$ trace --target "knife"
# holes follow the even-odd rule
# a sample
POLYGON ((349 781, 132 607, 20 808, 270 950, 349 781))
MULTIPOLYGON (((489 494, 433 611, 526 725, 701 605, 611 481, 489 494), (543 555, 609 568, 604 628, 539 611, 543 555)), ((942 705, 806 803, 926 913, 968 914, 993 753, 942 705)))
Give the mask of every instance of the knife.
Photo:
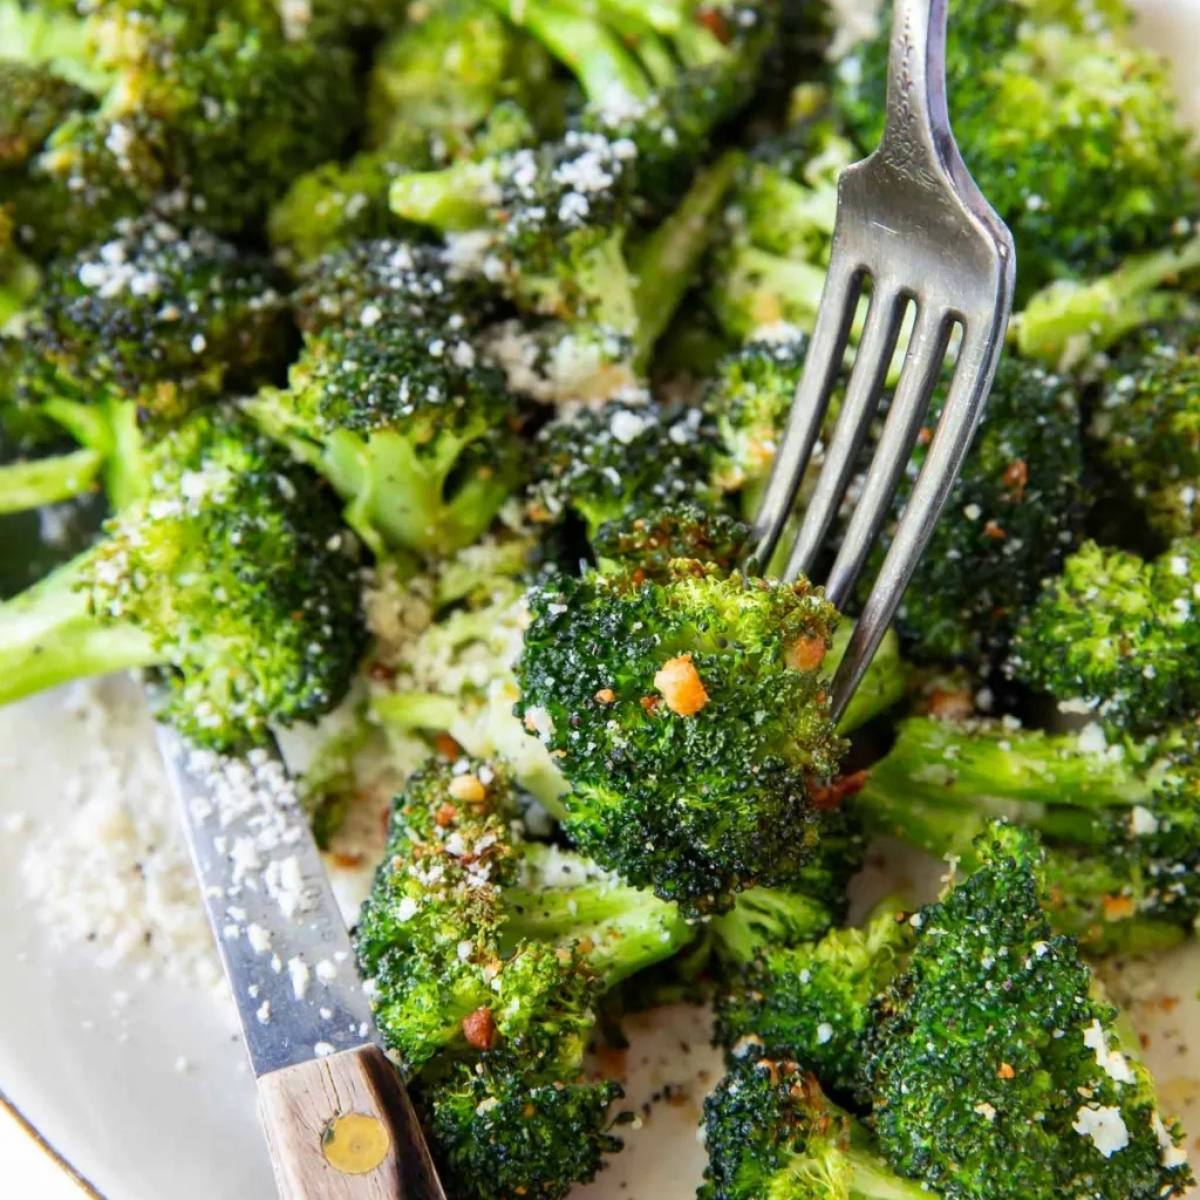
POLYGON ((258 1091, 259 1111, 282 1200, 447 1200, 417 1118, 398 1073, 382 1051, 366 991, 356 969, 350 941, 296 790, 276 749, 257 749, 237 758, 195 748, 169 726, 156 723, 156 738, 182 811, 184 827, 209 919, 236 1005, 258 1091))

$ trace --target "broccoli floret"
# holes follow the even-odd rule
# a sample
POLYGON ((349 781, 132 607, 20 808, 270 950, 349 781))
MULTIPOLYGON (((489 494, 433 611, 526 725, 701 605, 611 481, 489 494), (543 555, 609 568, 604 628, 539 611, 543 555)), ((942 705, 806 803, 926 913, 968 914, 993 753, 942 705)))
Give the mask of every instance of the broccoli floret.
POLYGON ((670 577, 672 561, 683 558, 714 565, 725 571, 733 570, 749 550, 752 529, 741 520, 693 501, 656 500, 634 505, 624 516, 605 521, 590 539, 601 569, 616 571, 640 571, 646 578, 670 577))
MULTIPOLYGON (((1179 115, 1167 66, 1160 57, 1129 44, 1126 32, 1131 17, 1122 3, 1064 5, 1054 0, 981 0, 957 11, 947 34, 947 92, 956 141, 975 180, 1014 233, 1020 270, 1018 289, 1025 295, 1051 278, 1113 267, 1126 253, 1158 245, 1174 221, 1196 213, 1196 160, 1179 115)), ((882 132, 890 19, 885 11, 878 36, 857 48, 838 65, 842 107, 865 149, 874 149, 882 132)))
POLYGON ((699 910, 721 910, 745 887, 785 885, 811 859, 819 822, 811 783, 834 775, 842 749, 828 711, 828 687, 820 669, 836 623, 836 613, 806 581, 791 584, 726 574, 711 566, 679 559, 665 579, 650 580, 627 574, 556 578, 530 593, 532 617, 517 670, 521 696, 516 712, 555 754, 572 788, 564 799, 567 830, 582 849, 629 880, 699 910))
MULTIPOLYGON (((481 361, 473 341, 470 312, 457 313, 445 321, 413 315, 409 282, 415 274, 410 257, 393 255, 387 262, 376 262, 358 287, 358 295, 380 294, 391 263, 398 263, 394 296, 350 306, 355 284, 347 283, 328 298, 342 319, 319 312, 319 328, 307 335, 299 358, 290 369, 288 389, 265 389, 245 405, 258 424, 326 476, 346 502, 346 520, 378 555, 387 547, 432 555, 450 552, 478 538, 518 483, 523 472, 524 445, 520 437, 521 411, 500 370, 481 361)), ((339 260, 351 268, 366 261, 363 257, 339 260)))
POLYGON ((1200 625, 1193 614, 1200 591, 1200 540, 1179 537, 1154 561, 1088 541, 1065 561, 1061 574, 1046 581, 1043 591, 1016 629, 1007 668, 1014 677, 1067 703, 1082 704, 1119 733, 1152 730, 1175 717, 1185 716, 1200 706, 1200 625))
POLYGON ((768 139, 754 150, 738 178, 725 211, 726 234, 713 251, 707 301, 720 326, 735 339, 752 339, 762 331, 785 326, 790 330, 810 331, 820 302, 832 238, 839 173, 859 156, 832 119, 819 108, 780 137, 768 139))
POLYGON ((51 133, 73 110, 89 107, 91 94, 55 73, 47 64, 0 59, 0 172, 7 172, 23 166, 42 146, 51 133))
POLYGON ((164 714, 190 738, 216 749, 229 749, 264 738, 269 721, 284 724, 317 717, 335 705, 350 683, 363 639, 351 542, 338 521, 336 509, 304 467, 225 413, 197 415, 161 441, 148 455, 149 496, 131 504, 107 524, 105 536, 91 549, 0 608, 0 703, 73 679, 138 666, 161 665, 169 687, 164 714))
POLYGON ((609 1103, 621 1093, 616 1084, 581 1082, 583 1052, 595 1024, 594 1005, 606 989, 640 969, 675 953, 693 934, 675 906, 623 884, 575 853, 523 840, 515 796, 500 765, 461 758, 455 763, 433 760, 412 778, 395 805, 388 850, 357 930, 357 951, 363 971, 373 982, 377 1019, 386 1040, 401 1059, 456 1195, 489 1198, 520 1194, 558 1199, 576 1182, 589 1179, 619 1142, 610 1133, 609 1103))
MULTIPOLYGON (((1082 427, 1076 390, 1069 378, 1053 375, 1033 363, 1011 355, 1002 359, 979 431, 928 546, 897 611, 896 623, 906 654, 918 660, 963 661, 977 666, 1001 658, 1018 618, 1037 597, 1042 580, 1058 571, 1080 535, 1084 510, 1082 427)), ((919 438, 898 491, 897 506, 905 503, 925 458, 928 438, 919 438)), ((945 396, 935 395, 925 426, 932 431, 945 396)), ((886 528, 873 561, 877 569, 891 540, 886 528)), ((868 568, 860 592, 864 599, 876 572, 868 568)))
POLYGON ((764 1055, 794 1059, 816 1074, 826 1089, 848 1097, 853 1091, 862 1065, 863 1045, 872 1001, 902 967, 912 941, 912 929, 894 904, 884 905, 863 928, 833 929, 816 941, 791 942, 768 941, 727 983, 717 1000, 714 1039, 730 1052, 732 1060, 764 1055))
POLYGON ((893 749, 870 768, 865 785, 850 804, 870 830, 901 837, 938 856, 954 856, 970 869, 977 865, 973 841, 999 813, 1039 831, 1046 848, 1045 877, 1050 890, 1048 917, 1057 930, 1075 935, 1089 953, 1142 952, 1177 943, 1188 934, 1200 909, 1200 895, 1194 885, 1200 854, 1200 780, 1195 732, 1187 727, 1144 743, 1120 743, 1107 749, 1092 744, 1095 733, 1054 735, 988 722, 913 718, 901 723, 893 749))
POLYGON ((1152 252, 1130 256, 1111 273, 1081 280, 1057 280, 1033 295, 1014 321, 1017 343, 1022 354, 1068 370, 1093 352, 1107 348, 1125 334, 1145 324, 1175 320, 1183 317, 1196 318, 1195 297, 1175 286, 1200 272, 1200 237, 1193 236, 1152 252))
POLYGON ((41 479, 35 504, 71 496, 73 484, 87 486, 102 468, 110 500, 117 509, 146 494, 148 481, 143 460, 147 446, 202 404, 230 388, 259 382, 280 367, 288 348, 285 302, 266 263, 201 230, 184 233, 158 218, 120 224, 108 241, 50 265, 38 295, 38 307, 27 319, 12 385, 18 401, 64 427, 90 455, 84 472, 80 454, 37 460, 37 464, 0 469, 0 503, 11 508, 31 470, 41 479))
POLYGON ((1165 1126, 1156 1109, 1152 1080, 1117 1032, 1115 1010, 1101 998, 1072 938, 1055 935, 1045 913, 1036 836, 1011 827, 995 826, 977 848, 980 868, 941 900, 913 917, 917 938, 904 970, 876 1000, 868 1028, 861 1088, 882 1153, 898 1172, 953 1200, 997 1200, 1059 1195, 1135 1200, 1180 1195, 1190 1181, 1180 1128, 1165 1126))
POLYGON ((736 1063, 705 1102, 703 1132, 709 1160, 697 1200, 887 1200, 927 1200, 929 1192, 896 1174, 882 1157, 872 1135, 857 1119, 827 1099, 816 1077, 793 1060, 751 1056, 736 1063))
POLYGON ((1190 322, 1180 326, 1144 329, 1120 347, 1105 371, 1089 432, 1100 444, 1103 461, 1119 479, 1120 490, 1132 494, 1147 515, 1149 525, 1160 537, 1200 536, 1200 326, 1190 322))
POLYGON ((557 522, 572 512, 583 519, 589 536, 594 536, 605 523, 626 518, 634 504, 656 511, 671 503, 716 501, 708 480, 718 447, 714 430, 699 408, 667 405, 635 395, 627 399, 616 398, 601 408, 582 408, 554 420, 539 432, 534 452, 539 474, 531 486, 528 508, 533 520, 557 522))

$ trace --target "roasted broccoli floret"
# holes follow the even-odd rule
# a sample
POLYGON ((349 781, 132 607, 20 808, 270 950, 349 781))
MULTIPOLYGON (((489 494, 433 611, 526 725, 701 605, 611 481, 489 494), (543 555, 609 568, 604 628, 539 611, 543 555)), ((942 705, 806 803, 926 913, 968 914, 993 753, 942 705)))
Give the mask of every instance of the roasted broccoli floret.
POLYGON ((996 825, 977 848, 980 868, 939 902, 913 916, 917 939, 904 969, 875 1002, 868 1028, 860 1094, 871 1106, 870 1122, 885 1158, 901 1173, 954 1200, 998 1200, 1060 1195, 1139 1200, 1180 1195, 1191 1181, 1179 1126, 1167 1126, 1158 1114, 1151 1077, 1117 1028, 1115 1011, 1101 996, 1072 939, 1054 933, 1043 907, 1046 899, 1036 838, 1025 831, 996 825))
POLYGON ((314 719, 335 705, 349 685, 363 640, 352 541, 341 527, 335 506, 311 474, 277 447, 225 413, 199 414, 162 440, 147 456, 149 491, 108 523, 104 537, 92 548, 0 608, 0 703, 80 677, 139 666, 162 666, 168 688, 165 715, 193 740, 218 750, 263 739, 269 723, 314 719))
MULTIPOLYGON (((265 389, 245 405, 258 424, 326 476, 346 502, 346 520, 378 555, 387 547, 413 550, 424 555, 444 554, 472 542, 487 526, 520 480, 523 468, 520 409, 500 370, 481 361, 473 340, 473 314, 468 309, 442 318, 437 306, 449 285, 429 291, 434 303, 430 310, 413 304, 412 279, 436 288, 405 253, 396 251, 385 260, 372 262, 360 284, 353 284, 352 271, 332 293, 318 293, 317 328, 308 334, 285 389, 265 389), (332 317, 320 310, 327 299, 336 311, 332 317), (350 300, 360 293, 366 302, 350 300)), ((350 268, 370 262, 366 255, 338 259, 350 268)))
POLYGON ((577 854, 523 838, 514 791, 499 764, 462 759, 452 762, 433 760, 410 780, 407 792, 396 799, 388 850, 357 930, 358 961, 372 985, 379 1029, 401 1060, 455 1194, 486 1199, 515 1195, 561 1198, 573 1183, 590 1179, 607 1153, 618 1148, 608 1107, 621 1091, 614 1083, 584 1081, 582 1057, 595 1025, 594 1005, 618 981, 676 952, 693 934, 675 906, 621 883, 577 854))
POLYGON ((1040 832, 1047 853, 1043 872, 1049 888, 1048 917, 1057 930, 1075 935, 1088 952, 1143 952, 1176 943, 1189 934, 1200 908, 1195 880, 1200 859, 1200 773, 1196 732, 1188 726, 1140 744, 1129 740, 1106 746, 1093 725, 1080 734, 1048 734, 987 721, 956 722, 915 717, 901 723, 893 749, 869 769, 866 784, 849 803, 869 829, 903 838, 938 856, 954 856, 970 869, 978 864, 973 842, 993 817, 1000 814, 1040 832))
POLYGON ((704 1179, 697 1200, 897 1200, 927 1200, 930 1192, 894 1172, 882 1157, 874 1138, 861 1122, 826 1097, 816 1076, 795 1061, 750 1054, 735 1065, 705 1102, 702 1132, 709 1157, 704 1179))
POLYGON ((717 509, 689 500, 655 499, 636 504, 623 516, 607 520, 592 536, 591 543, 601 569, 617 571, 639 571, 645 576, 655 578, 670 577, 672 561, 682 558, 714 565, 725 571, 732 571, 749 551, 751 531, 746 523, 717 509))
MULTIPOLYGON (((973 177, 1014 233, 1020 270, 1019 288, 1025 295, 1051 278, 1115 266, 1126 253, 1158 245, 1175 221, 1193 216, 1197 205, 1195 157, 1179 115, 1168 70, 1162 58, 1129 43, 1130 12, 1119 0, 1066 6, 1054 0, 979 0, 957 10, 947 35, 947 92, 955 137, 973 177)), ((883 127, 890 5, 878 36, 852 51, 838 66, 842 108, 865 149, 874 149, 883 127)))
MULTIPOLYGON (((1042 580, 1058 571, 1080 536, 1084 507, 1082 427, 1076 390, 1069 378, 1051 374, 1035 364, 1012 355, 1002 358, 979 431, 897 613, 896 623, 906 654, 918 660, 962 661, 978 666, 1001 658, 1020 614, 1037 596, 1042 580)), ((905 503, 924 460, 928 438, 919 438, 898 493, 897 506, 905 503)), ((933 429, 945 394, 934 396, 926 426, 933 429)), ((885 530, 873 563, 878 566, 890 541, 890 530, 885 530)), ((867 569, 861 590, 864 598, 876 571, 867 569)))
POLYGON ((204 231, 182 232, 159 218, 120 223, 110 239, 50 266, 19 342, 12 385, 16 401, 59 424, 84 448, 81 452, 0 469, 0 508, 16 508, 22 482, 37 471, 41 491, 25 493, 25 500, 40 503, 64 498, 102 471, 111 503, 118 509, 146 494, 149 481, 144 461, 147 447, 201 404, 213 400, 226 389, 255 384, 281 367, 288 348, 285 303, 269 265, 204 231))
POLYGON ((724 213, 725 232, 713 250, 706 300, 722 330, 737 340, 752 339, 765 330, 810 331, 820 302, 836 213, 837 179, 841 171, 860 155, 814 98, 817 110, 800 120, 782 136, 768 139, 753 150, 737 179, 724 213))
POLYGON ((716 503, 716 492, 708 482, 718 445, 713 427, 700 408, 656 403, 636 394, 627 399, 618 398, 599 408, 580 408, 549 423, 539 432, 535 448, 538 476, 531 486, 527 509, 534 520, 553 523, 573 514, 583 519, 588 535, 594 537, 604 523, 625 519, 636 504, 656 513, 668 504, 692 501, 716 503))
POLYGON ((679 559, 663 579, 643 579, 637 573, 556 578, 530 593, 532 617, 517 670, 521 694, 517 715, 556 755, 572 790, 564 797, 567 830, 582 849, 629 880, 699 910, 721 910, 746 886, 785 886, 811 857, 819 826, 813 783, 835 775, 842 748, 828 713, 828 685, 820 670, 836 624, 835 610, 805 581, 789 584, 726 573, 712 566, 679 559))
POLYGON ((1145 329, 1118 347, 1105 371, 1089 430, 1100 446, 1102 459, 1116 478, 1118 491, 1132 495, 1145 512, 1151 529, 1161 537, 1200 536, 1200 325, 1191 322, 1178 326, 1145 329))
POLYGON ((853 1093, 862 1066, 863 1046, 872 1001, 902 967, 912 941, 912 928, 895 904, 886 904, 861 928, 832 929, 817 941, 765 938, 752 956, 727 978, 717 998, 714 1040, 727 1049, 733 1061, 761 1056, 792 1058, 817 1075, 826 1089, 847 1097, 853 1093))
POLYGON ((1200 591, 1200 540, 1179 537, 1157 558, 1149 561, 1131 553, 1087 542, 1065 561, 1061 574, 1050 579, 1017 628, 1006 668, 1018 679, 1095 715, 1119 732, 1152 730, 1173 718, 1192 714, 1200 703, 1200 624, 1194 614, 1200 591))

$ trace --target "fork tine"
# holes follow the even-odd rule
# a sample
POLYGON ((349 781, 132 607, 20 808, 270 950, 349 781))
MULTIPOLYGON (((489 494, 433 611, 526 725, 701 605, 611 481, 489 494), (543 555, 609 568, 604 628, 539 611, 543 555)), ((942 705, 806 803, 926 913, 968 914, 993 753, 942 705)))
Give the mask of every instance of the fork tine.
POLYGON ((761 571, 769 562, 792 507, 841 366, 862 283, 862 272, 856 267, 852 268, 845 254, 839 251, 836 239, 803 372, 755 522, 755 558, 761 571))
POLYGON ((790 581, 808 572, 840 504, 880 397, 895 348, 903 316, 909 301, 905 294, 876 280, 863 333, 834 433, 812 497, 804 513, 802 524, 783 577, 790 581))
POLYGON ((834 680, 832 706, 835 719, 839 717, 878 647, 945 505, 970 445, 992 382, 1002 346, 1003 319, 996 318, 983 329, 970 323, 964 328, 962 342, 946 402, 927 455, 882 566, 864 606, 834 680))
POLYGON ((918 312, 916 323, 890 409, 861 494, 850 519, 841 546, 826 582, 826 596, 840 608, 849 594, 886 519, 943 365, 950 334, 950 322, 945 314, 922 307, 918 312))

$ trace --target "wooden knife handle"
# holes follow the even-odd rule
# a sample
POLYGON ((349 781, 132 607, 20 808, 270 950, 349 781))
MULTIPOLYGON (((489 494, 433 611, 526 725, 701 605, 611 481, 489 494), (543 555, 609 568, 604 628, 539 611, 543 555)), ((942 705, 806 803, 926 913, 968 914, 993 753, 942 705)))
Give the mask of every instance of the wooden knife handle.
POLYGON ((269 1073, 258 1080, 259 1105, 281 1200, 446 1200, 415 1112, 398 1073, 378 1047, 369 1044, 269 1073))

